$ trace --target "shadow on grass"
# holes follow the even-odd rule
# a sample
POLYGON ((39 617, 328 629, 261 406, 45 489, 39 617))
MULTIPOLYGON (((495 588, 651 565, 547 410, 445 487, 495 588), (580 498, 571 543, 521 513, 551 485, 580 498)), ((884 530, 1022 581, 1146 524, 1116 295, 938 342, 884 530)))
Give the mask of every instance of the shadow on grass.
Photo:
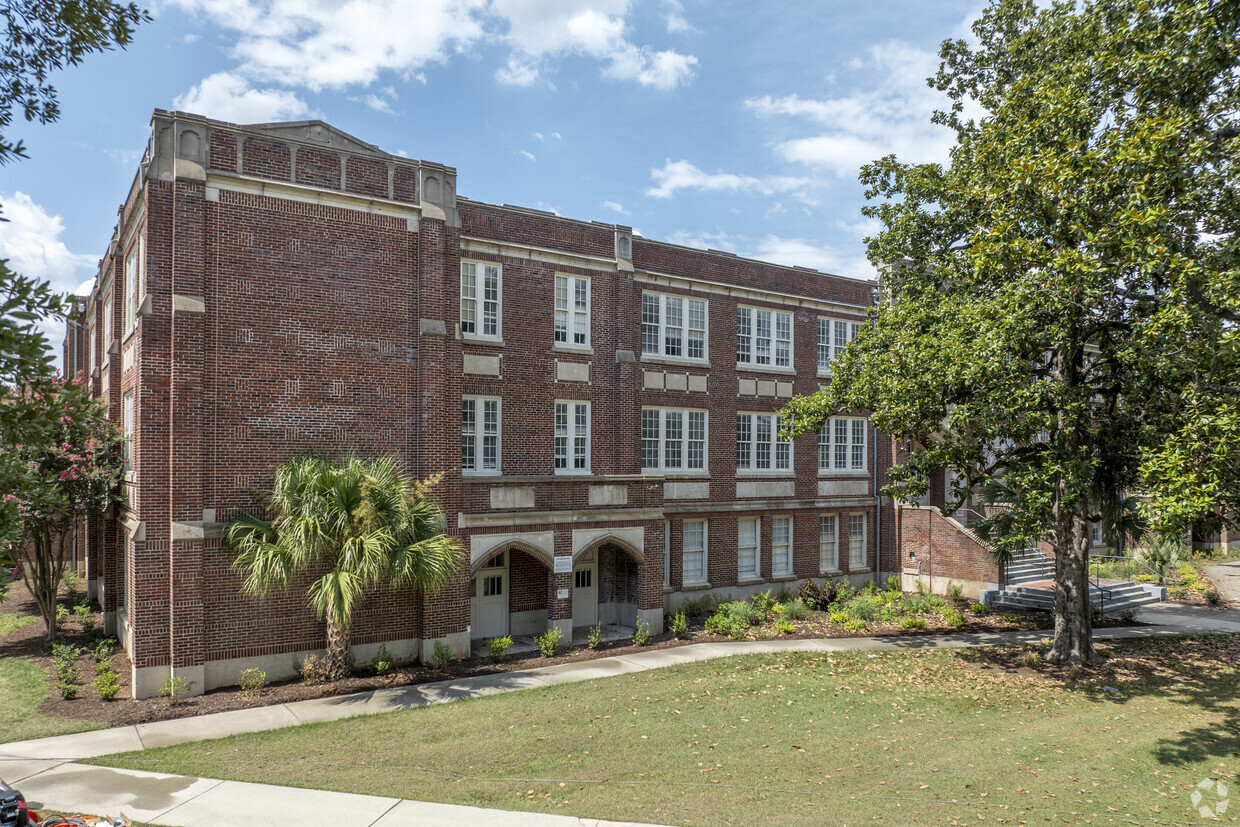
POLYGON ((1101 642, 1097 647, 1107 660, 1095 665, 1056 667, 1044 661, 1045 648, 1037 644, 960 650, 958 658, 978 666, 1033 673, 1051 688, 1069 692, 1091 702, 1123 706, 1138 700, 1155 697, 1190 708, 1215 719, 1212 723, 1177 731, 1174 735, 1158 739, 1152 755, 1162 765, 1177 766, 1214 760, 1240 758, 1240 635, 1208 635, 1187 637, 1170 635, 1138 639, 1101 642))

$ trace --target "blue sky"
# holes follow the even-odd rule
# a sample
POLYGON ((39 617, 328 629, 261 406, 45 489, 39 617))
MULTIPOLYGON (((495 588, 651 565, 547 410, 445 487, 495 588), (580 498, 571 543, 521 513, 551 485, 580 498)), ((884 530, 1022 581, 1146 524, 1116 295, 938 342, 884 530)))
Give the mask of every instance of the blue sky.
POLYGON ((943 98, 925 86, 942 39, 965 36, 979 0, 840 2, 698 2, 694 0, 348 0, 161 0, 129 49, 96 56, 54 77, 64 114, 50 127, 17 123, 9 135, 26 139, 32 158, 0 169, 0 201, 10 222, 0 225, 0 252, 19 270, 73 292, 92 276, 145 147, 152 108, 175 108, 240 123, 318 117, 388 151, 457 166, 460 194, 479 200, 548 209, 569 217, 629 224, 644 236, 863 278, 873 276, 861 241, 870 229, 860 213, 859 165, 890 152, 910 161, 945 160, 951 136, 928 120, 943 98))

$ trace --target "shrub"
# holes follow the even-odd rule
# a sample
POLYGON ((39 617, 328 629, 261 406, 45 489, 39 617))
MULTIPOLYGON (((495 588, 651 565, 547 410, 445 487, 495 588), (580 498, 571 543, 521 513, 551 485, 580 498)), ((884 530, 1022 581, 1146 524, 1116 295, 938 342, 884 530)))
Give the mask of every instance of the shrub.
POLYGON ((915 594, 904 597, 901 602, 901 605, 905 614, 923 614, 931 611, 931 605, 924 595, 920 594, 915 594))
POLYGON ((95 663, 99 664, 112 658, 117 644, 117 639, 108 637, 98 640, 90 651, 91 656, 95 663))
POLYGON ((948 625, 954 628, 959 628, 964 626, 966 622, 964 616, 957 610, 953 608, 947 608, 942 613, 943 618, 948 625))
POLYGON ((1015 623, 1019 622, 1018 616, 1010 612, 1006 612, 1000 615, 1000 620, 1005 623, 1015 623))
POLYGON ((1165 578, 1168 571, 1176 569, 1187 556, 1183 540, 1178 538, 1164 538, 1151 540, 1137 550, 1134 556, 1137 561, 1155 571, 1160 578, 1165 578))
POLYGON ((324 682, 327 678, 328 670, 328 664, 325 657, 312 654, 306 656, 303 660, 300 667, 300 674, 303 682, 309 684, 316 684, 324 682))
POLYGON ((487 646, 490 659, 493 663, 498 663, 502 661, 506 658, 508 651, 512 644, 512 638, 507 635, 503 636, 487 639, 487 646))
POLYGON ((847 624, 851 618, 845 611, 834 611, 829 614, 829 621, 834 624, 847 624))
POLYGON ((901 592, 900 583, 900 578, 895 575, 888 575, 886 579, 886 590, 890 592, 901 592))
POLYGON ((876 583, 872 581, 867 581, 862 590, 865 595, 874 595, 878 590, 876 583))
POLYGON ((116 672, 109 668, 104 668, 97 671, 96 676, 93 681, 93 685, 98 696, 105 701, 109 701, 113 700, 120 690, 119 676, 116 672))
POLYGON ((927 588, 925 582, 919 579, 916 583, 916 590, 917 594, 923 597, 927 595, 927 588))
POLYGON ((871 597, 863 594, 855 597, 846 604, 844 610, 847 614, 854 618, 868 622, 873 620, 878 612, 877 606, 871 597))
POLYGON ((775 621, 774 628, 775 632, 779 634, 793 634, 796 630, 794 624, 785 617, 781 617, 775 621))
POLYGON ((854 617, 850 617, 844 624, 844 628, 849 631, 858 631, 868 629, 868 623, 862 619, 854 617))
POLYGON ((638 646, 644 646, 649 643, 651 635, 649 626, 640 618, 637 621, 635 630, 632 639, 633 643, 638 646))
POLYGON ((732 601, 721 605, 715 613, 706 620, 706 629, 708 633, 723 635, 739 640, 745 636, 746 629, 750 624, 750 605, 743 601, 732 601))
POLYGON ((376 675, 384 675, 390 673, 395 667, 394 658, 386 648, 385 644, 381 643, 376 655, 375 659, 372 665, 376 675))
POLYGON ((715 613, 718 607, 719 603, 717 599, 714 595, 708 594, 694 599, 686 600, 682 605, 682 610, 688 617, 695 618, 705 618, 715 613))
POLYGON ((970 612, 976 616, 984 616, 989 615, 991 611, 990 607, 979 602, 972 603, 969 608, 970 612))
POLYGON ((1035 651, 1031 651, 1025 653, 1022 659, 1024 664, 1028 667, 1033 668, 1038 666, 1042 661, 1041 656, 1035 651))
POLYGON ((71 570, 67 570, 62 573, 61 581, 64 585, 68 596, 72 601, 80 584, 81 580, 77 573, 71 570))
POLYGON ((916 616, 906 616, 900 619, 901 626, 905 629, 922 629, 926 628, 926 622, 924 618, 916 616))
POLYGON ((541 655, 545 658, 549 658, 554 656, 559 646, 563 634, 560 628, 553 626, 540 635, 536 636, 535 641, 541 655))
POLYGON ((1134 622, 1136 617, 1136 611, 1131 608, 1121 610, 1117 615, 1121 622, 1128 623, 1134 622))
POLYGON ((162 684, 159 692, 160 696, 168 698, 171 704, 180 704, 188 697, 192 683, 182 676, 172 676, 162 684))
POLYGON ((63 666, 72 666, 83 652, 83 650, 77 646, 64 641, 54 641, 51 645, 51 657, 54 664, 58 670, 63 666))
POLYGON ((959 584, 954 584, 948 587, 948 596, 952 602, 958 604, 963 602, 963 587, 959 584))
POLYGON ((936 611, 940 611, 947 607, 947 602, 943 597, 936 595, 930 595, 926 598, 929 606, 936 611))
POLYGON ((242 692, 246 697, 253 697, 259 694, 265 688, 266 682, 266 675, 264 671, 258 668, 247 668, 241 672, 239 680, 239 685, 242 692))
POLYGON ((596 649, 601 645, 603 636, 601 623, 589 628, 587 637, 589 649, 596 649))
POLYGON ((797 597, 786 603, 784 608, 783 617, 790 621, 797 621, 804 620, 808 614, 808 609, 803 601, 797 597))
POLYGON ((793 600, 795 596, 792 591, 785 586, 775 595, 775 602, 786 604, 793 600))
POLYGON ((1208 604, 1212 606, 1218 606, 1221 602, 1221 595, 1216 589, 1210 589, 1205 592, 1204 596, 1208 604))
POLYGON ((830 604, 837 599, 839 586, 833 579, 827 578, 821 586, 812 580, 808 580, 798 588, 798 595, 807 606, 821 611, 827 611, 830 604))
POLYGON ((434 643, 432 655, 432 663, 435 668, 441 671, 446 671, 453 659, 453 653, 451 647, 441 640, 438 640, 434 643))
POLYGON ((55 623, 56 627, 61 627, 67 622, 69 615, 68 609, 62 604, 57 604, 55 610, 55 623))
POLYGON ((753 623, 752 617, 761 617, 755 625, 766 621, 776 602, 772 596, 769 590, 765 592, 753 595, 751 602, 752 609, 751 616, 751 623, 753 623))
POLYGON ((1168 589, 1168 598, 1176 600, 1183 600, 1187 595, 1187 588, 1183 586, 1170 586, 1168 589))
POLYGON ((896 622, 901 618, 897 609, 894 604, 884 604, 879 610, 877 614, 879 620, 886 622, 896 622))
POLYGON ((75 698, 81 690, 80 673, 75 669, 71 669, 68 677, 62 676, 54 686, 63 699, 67 700, 71 700, 75 698))
POLYGON ((689 637, 687 617, 683 611, 678 611, 671 616, 669 625, 669 629, 676 639, 685 639, 689 637))
POLYGON ((891 605, 896 604, 900 601, 903 596, 901 592, 888 590, 880 593, 878 597, 883 603, 891 605))

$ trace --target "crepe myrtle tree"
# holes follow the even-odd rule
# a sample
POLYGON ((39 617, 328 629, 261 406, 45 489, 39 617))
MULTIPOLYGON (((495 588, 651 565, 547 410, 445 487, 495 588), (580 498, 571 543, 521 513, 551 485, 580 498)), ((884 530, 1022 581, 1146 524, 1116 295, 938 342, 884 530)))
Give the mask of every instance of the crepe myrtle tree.
POLYGON ((1240 3, 1193 0, 1085 0, 1039 4, 1025 0, 993 0, 973 25, 974 42, 946 41, 931 86, 945 93, 949 105, 932 120, 954 131, 956 141, 947 164, 908 164, 889 156, 862 168, 868 215, 880 228, 867 242, 869 259, 880 267, 880 300, 871 320, 833 366, 829 387, 792 403, 786 413, 792 435, 813 431, 838 410, 869 410, 876 427, 896 437, 906 449, 887 492, 908 499, 926 492, 928 473, 942 466, 956 471, 952 507, 984 488, 1002 491, 1005 511, 976 525, 1002 556, 1045 539, 1055 551, 1055 640, 1047 656, 1054 664, 1095 661, 1088 590, 1088 556, 1093 523, 1124 512, 1121 500, 1138 492, 1146 496, 1145 516, 1158 533, 1182 533, 1189 525, 1216 526, 1240 507, 1240 238, 1240 115, 1240 3))
POLYGON ((353 613, 378 586, 436 589, 445 584, 463 563, 463 551, 456 540, 445 535, 442 514, 429 495, 439 477, 416 483, 400 470, 395 458, 333 460, 310 455, 293 458, 276 469, 273 489, 266 504, 270 522, 247 512, 226 526, 225 537, 236 553, 234 568, 244 575, 243 591, 259 599, 288 586, 301 574, 316 575, 305 596, 315 616, 326 621, 328 680, 347 678, 351 665, 350 638, 353 613))
POLYGON ((121 481, 124 473, 123 436, 118 426, 107 419, 102 404, 86 395, 79 380, 67 381, 51 377, 21 399, 32 416, 56 424, 41 430, 37 442, 0 446, 0 457, 8 492, 0 497, 0 519, 8 528, 7 555, 20 571, 46 627, 47 640, 55 639, 57 592, 70 557, 75 530, 84 517, 102 515, 122 500, 121 481))

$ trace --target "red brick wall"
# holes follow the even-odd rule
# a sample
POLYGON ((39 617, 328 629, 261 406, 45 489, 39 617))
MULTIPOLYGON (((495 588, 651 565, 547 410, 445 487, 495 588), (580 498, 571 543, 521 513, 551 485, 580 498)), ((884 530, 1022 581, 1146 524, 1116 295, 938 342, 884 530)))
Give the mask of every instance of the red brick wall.
POLYGON ((927 508, 902 508, 899 512, 900 547, 905 567, 917 567, 922 576, 950 578, 960 580, 996 583, 1000 582, 999 566, 984 545, 968 534, 961 531, 937 511, 927 508), (909 559, 909 553, 915 553, 915 559, 909 559))

